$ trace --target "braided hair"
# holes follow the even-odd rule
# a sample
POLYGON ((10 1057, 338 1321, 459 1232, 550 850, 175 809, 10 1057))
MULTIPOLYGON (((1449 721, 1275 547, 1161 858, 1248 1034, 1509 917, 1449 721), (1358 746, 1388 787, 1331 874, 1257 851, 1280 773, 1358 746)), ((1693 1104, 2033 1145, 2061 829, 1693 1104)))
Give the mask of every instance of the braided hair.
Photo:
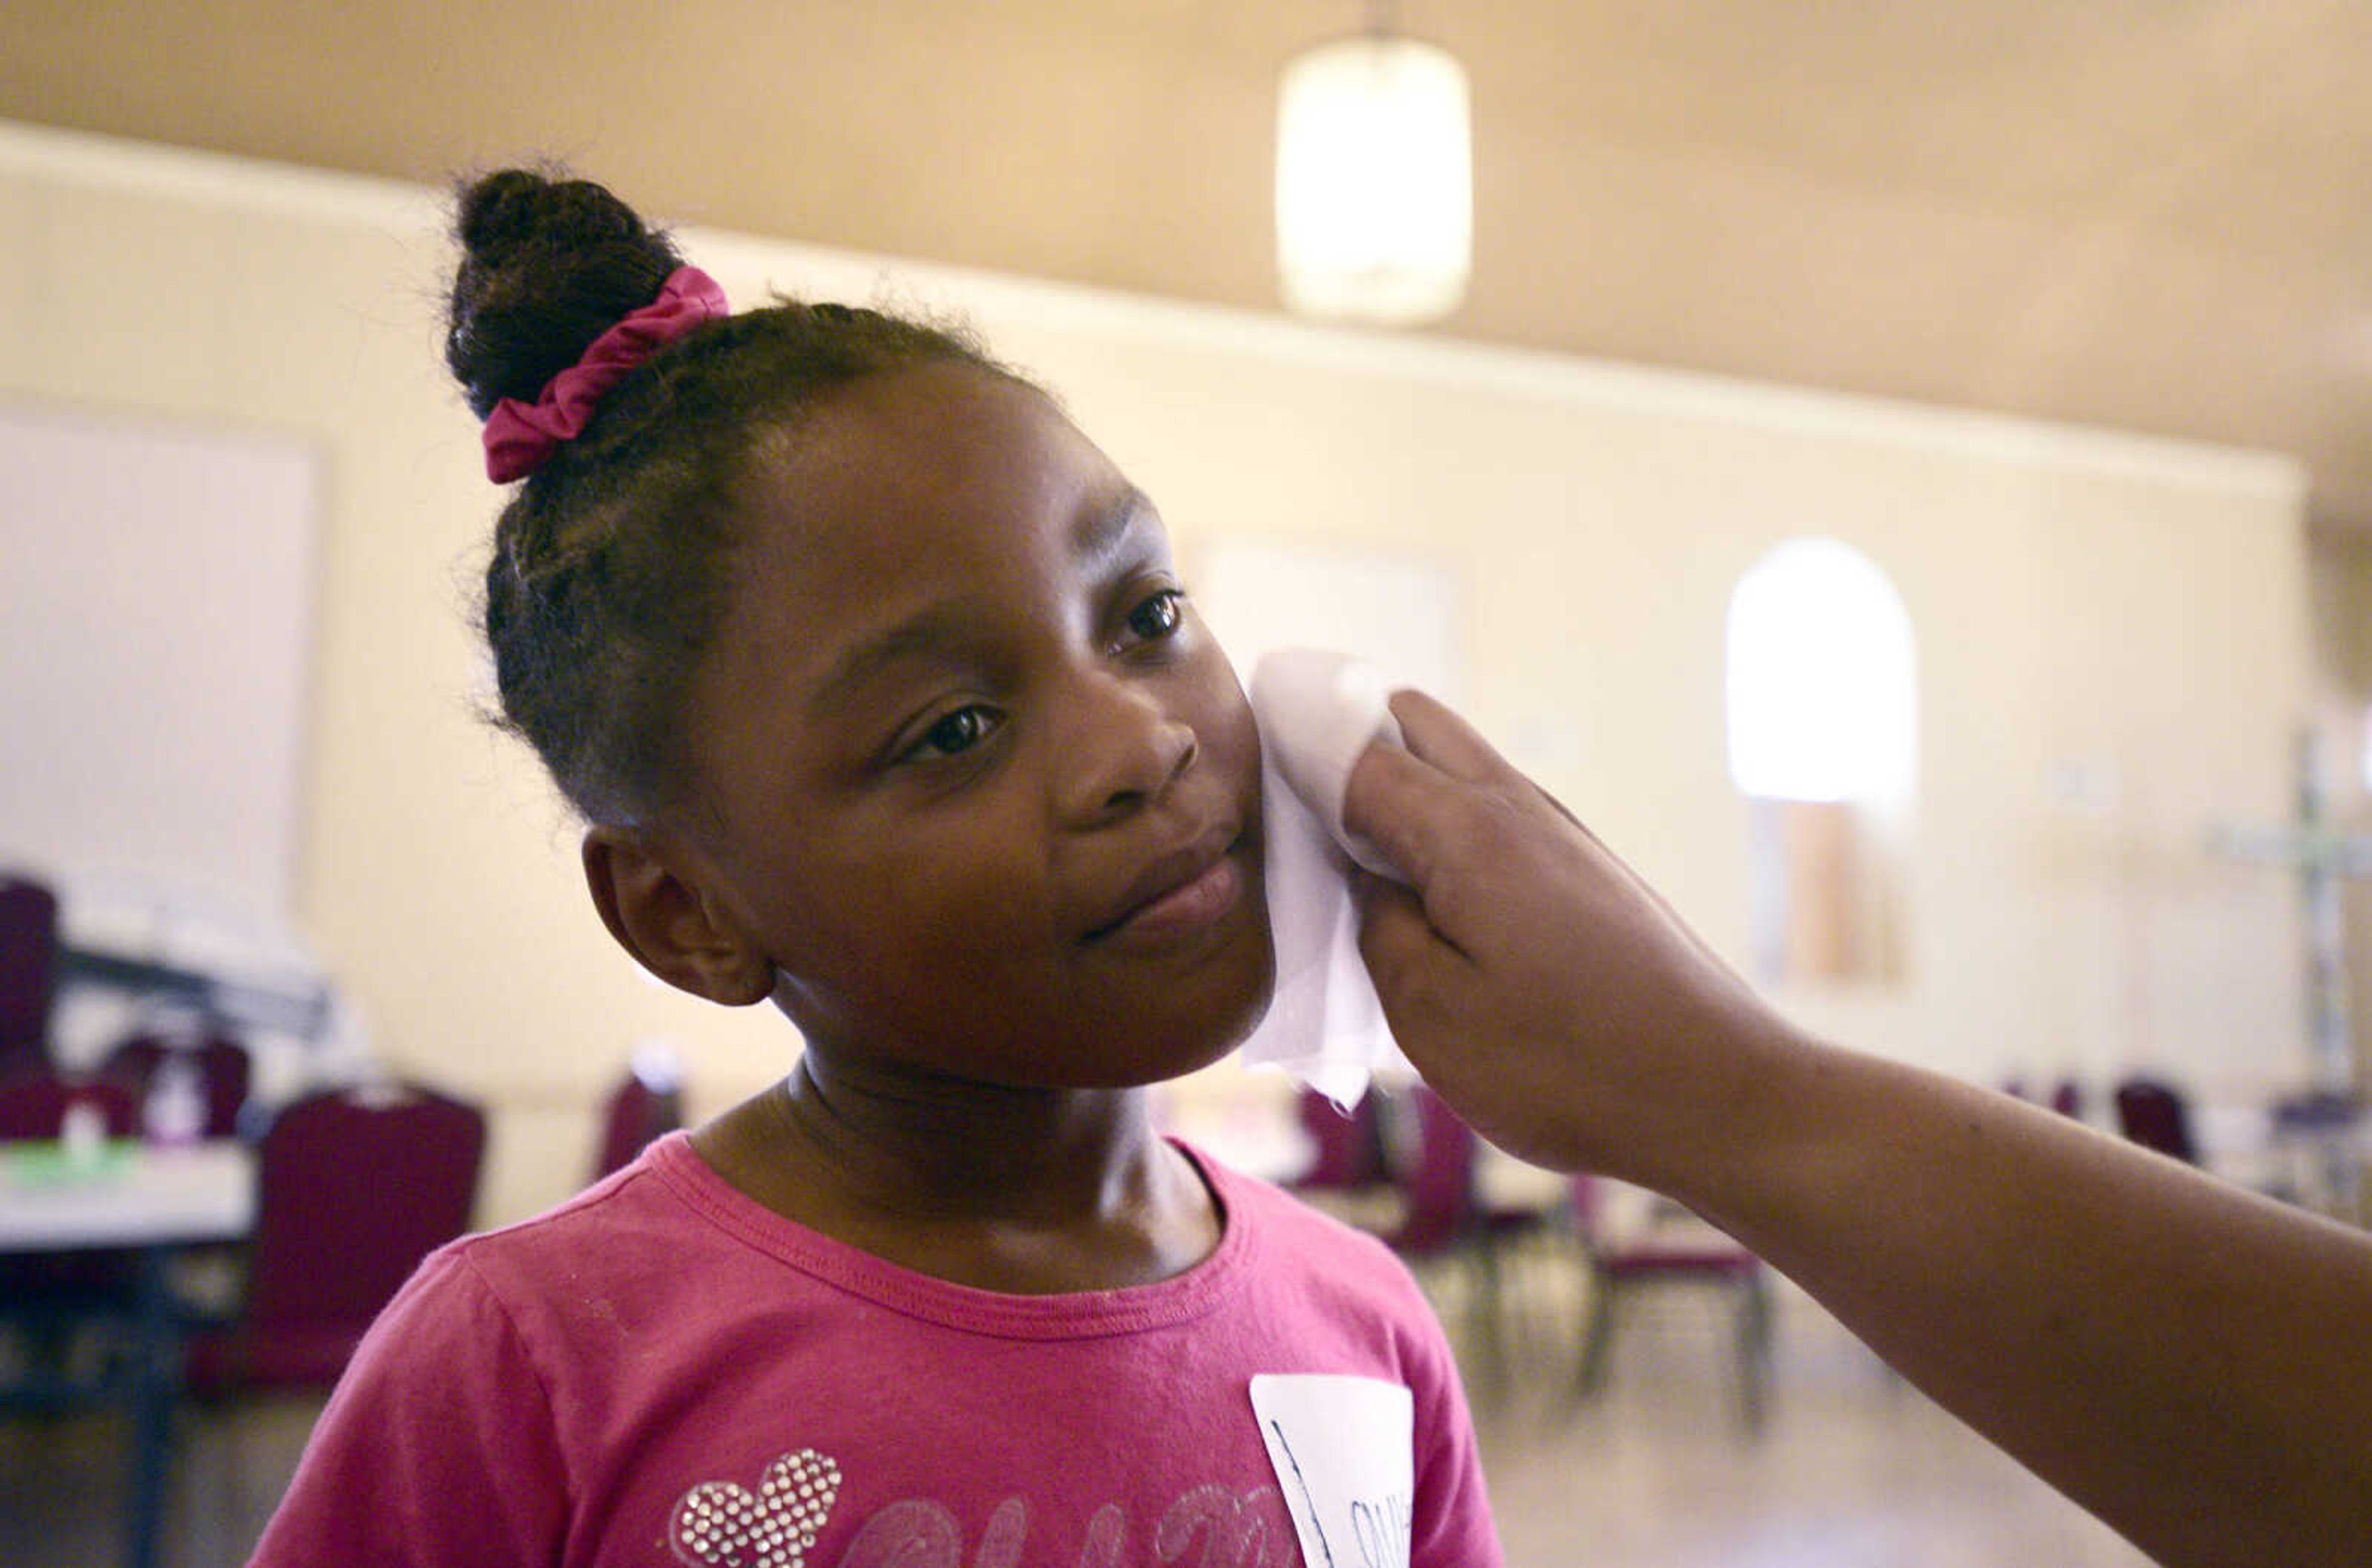
MULTIPOLYGON (((493 652, 502 725, 534 748, 568 801, 591 822, 627 822, 688 801, 692 775, 680 725, 686 690, 727 604, 733 518, 762 436, 789 424, 833 389, 878 371, 952 360, 1011 377, 960 330, 869 308, 779 299, 768 307, 707 322, 657 352, 608 390, 585 431, 528 475, 502 508, 487 568, 480 623, 493 652)), ((450 297, 446 362, 481 420, 506 398, 529 403, 622 317, 650 303, 683 261, 674 244, 599 184, 512 168, 477 179, 459 194, 455 231, 462 250, 450 297)))

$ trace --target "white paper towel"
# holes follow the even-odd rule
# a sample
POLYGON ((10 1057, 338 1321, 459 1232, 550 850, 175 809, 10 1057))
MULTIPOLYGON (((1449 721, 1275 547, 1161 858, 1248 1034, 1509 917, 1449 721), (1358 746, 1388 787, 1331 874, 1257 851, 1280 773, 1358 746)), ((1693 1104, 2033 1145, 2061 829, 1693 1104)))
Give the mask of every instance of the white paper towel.
POLYGON ((1406 1070, 1357 947, 1357 913, 1347 879, 1352 858, 1382 875, 1398 875, 1379 851, 1343 829, 1341 801, 1351 768, 1371 740, 1400 744, 1400 731, 1388 708, 1389 687, 1371 668, 1337 654, 1291 648, 1263 656, 1251 676, 1250 699, 1263 744, 1265 883, 1276 958, 1276 991, 1269 1011, 1240 1049, 1244 1062, 1276 1065, 1346 1109, 1357 1102, 1378 1069, 1406 1070))

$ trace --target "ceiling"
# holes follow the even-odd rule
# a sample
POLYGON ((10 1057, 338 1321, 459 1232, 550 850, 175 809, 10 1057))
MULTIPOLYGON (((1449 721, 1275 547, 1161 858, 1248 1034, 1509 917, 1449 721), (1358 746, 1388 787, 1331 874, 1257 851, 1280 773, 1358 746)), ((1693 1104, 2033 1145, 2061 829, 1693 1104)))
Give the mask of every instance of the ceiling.
MULTIPOLYGON (((1459 54, 1471 76, 1476 135, 1476 270, 1468 304, 1433 331, 1460 338, 2283 450, 2308 462, 2318 520, 2372 528, 2372 6, 2358 0, 1942 0, 1820 5, 1775 0, 1402 0, 1400 24, 1459 54)), ((1360 0, 520 0, 366 5, 327 0, 14 0, 0 16, 0 117, 426 181, 517 157, 558 157, 673 219, 1266 310, 1276 308, 1270 206, 1276 71, 1292 51, 1356 24, 1360 0)))

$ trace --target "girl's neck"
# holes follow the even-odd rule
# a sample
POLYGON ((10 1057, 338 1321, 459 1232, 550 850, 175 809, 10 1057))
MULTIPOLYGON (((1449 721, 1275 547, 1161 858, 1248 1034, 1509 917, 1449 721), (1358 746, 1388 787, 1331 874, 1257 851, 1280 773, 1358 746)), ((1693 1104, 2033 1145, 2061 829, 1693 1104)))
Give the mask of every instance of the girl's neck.
POLYGON ((700 1152, 728 1181, 780 1214, 890 1261, 958 1283, 1022 1294, 1110 1288, 1169 1278, 1208 1255, 1220 1235, 1216 1204, 1192 1163, 1154 1132, 1145 1090, 1034 1090, 887 1076, 842 1069, 811 1050, 787 1079, 695 1134, 700 1152))
POLYGON ((870 1207, 919 1219, 1002 1219, 1054 1223, 1104 1216, 1129 1203, 1165 1149, 1154 1132, 1144 1090, 1037 1090, 843 1071, 811 1051, 771 1096, 786 1141, 831 1165, 844 1179, 850 1196, 870 1207))

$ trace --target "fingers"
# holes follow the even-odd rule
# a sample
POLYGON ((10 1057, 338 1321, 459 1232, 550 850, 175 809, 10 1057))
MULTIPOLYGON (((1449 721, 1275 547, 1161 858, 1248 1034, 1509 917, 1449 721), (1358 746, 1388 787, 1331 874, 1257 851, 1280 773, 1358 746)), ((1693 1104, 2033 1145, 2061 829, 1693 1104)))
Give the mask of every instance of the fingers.
POLYGON ((1361 946, 1371 973, 1380 969, 1396 974, 1445 956, 1464 961, 1468 955, 1433 924, 1424 909, 1422 895, 1410 887, 1355 868, 1352 872, 1354 893, 1361 915, 1361 946))
POLYGON ((1451 808, 1454 783, 1432 764, 1398 747, 1372 743, 1355 763, 1345 784, 1343 811, 1344 827, 1373 843, 1419 888, 1431 882, 1444 855, 1445 814, 1451 808))
POLYGON ((1390 700, 1406 746, 1370 745, 1355 765, 1343 790, 1344 826, 1375 844, 1420 888, 1430 884, 1444 854, 1444 841, 1461 785, 1521 779, 1479 733, 1450 709, 1420 691, 1401 690, 1390 700))
POLYGON ((1517 772, 1478 731, 1455 711, 1421 691, 1401 688, 1391 694, 1390 705, 1409 750, 1451 776, 1476 782, 1511 779, 1517 772))
POLYGON ((1415 1061, 1424 1056, 1438 1030, 1423 1001, 1457 993, 1459 981, 1471 979, 1471 960, 1432 925, 1411 890, 1380 878, 1362 876, 1357 888, 1361 914, 1358 946, 1395 1037, 1415 1061))

